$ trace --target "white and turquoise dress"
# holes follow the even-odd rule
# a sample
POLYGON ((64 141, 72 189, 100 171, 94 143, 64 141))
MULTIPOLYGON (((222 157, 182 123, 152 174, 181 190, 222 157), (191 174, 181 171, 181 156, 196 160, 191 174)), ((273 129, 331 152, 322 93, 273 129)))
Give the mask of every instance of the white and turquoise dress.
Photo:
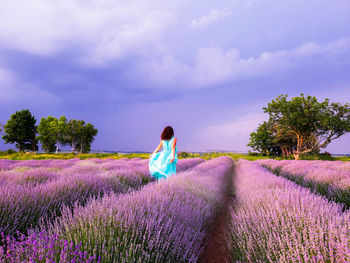
POLYGON ((177 149, 175 145, 175 157, 173 162, 171 164, 170 162, 172 158, 171 148, 175 137, 173 137, 169 140, 162 140, 163 150, 152 155, 149 161, 149 171, 151 176, 158 180, 162 179, 166 179, 170 177, 172 175, 176 173, 177 157, 177 149))

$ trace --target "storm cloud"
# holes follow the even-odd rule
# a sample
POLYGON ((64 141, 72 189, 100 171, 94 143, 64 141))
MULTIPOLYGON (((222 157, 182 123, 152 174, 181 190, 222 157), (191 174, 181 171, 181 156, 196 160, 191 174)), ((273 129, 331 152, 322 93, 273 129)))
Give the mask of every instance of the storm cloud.
MULTIPOLYGON (((324 1, 309 0, 265 1, 260 0, 186 1, 131 0, 127 1, 82 1, 15 0, 3 2, 0 7, 0 121, 5 122, 14 111, 29 108, 38 120, 49 115, 83 119, 92 123, 100 130, 92 146, 93 150, 152 151, 159 139, 160 132, 165 125, 172 125, 179 140, 179 150, 197 151, 202 150, 220 150, 249 151, 247 146, 249 135, 266 117, 262 112, 262 106, 280 94, 295 96, 302 93, 345 103, 350 101, 350 3, 346 0, 324 1)), ((331 144, 327 150, 336 153, 348 153, 350 148, 350 137, 347 135, 331 144)), ((0 141, 0 150, 12 147, 0 141)))

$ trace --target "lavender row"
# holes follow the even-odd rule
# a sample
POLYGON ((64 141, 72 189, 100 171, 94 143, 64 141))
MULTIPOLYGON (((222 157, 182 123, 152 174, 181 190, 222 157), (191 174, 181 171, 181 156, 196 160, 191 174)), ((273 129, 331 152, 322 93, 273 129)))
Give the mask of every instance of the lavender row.
POLYGON ((177 172, 181 172, 194 167, 204 162, 204 159, 198 158, 189 158, 187 159, 179 159, 177 165, 177 172))
POLYGON ((292 161, 260 160, 257 162, 259 163, 276 174, 282 176, 310 189, 329 198, 330 199, 339 203, 343 203, 346 207, 350 207, 350 168, 349 163, 337 162, 332 163, 324 161, 292 161))
POLYGON ((0 159, 0 171, 4 171, 13 169, 17 167, 28 167, 32 168, 37 167, 50 167, 65 168, 73 166, 75 163, 80 161, 80 159, 70 159, 66 160, 62 159, 57 159, 37 160, 26 160, 20 161, 16 160, 0 159))
MULTIPOLYGON (((44 184, 53 181, 58 180, 62 177, 66 178, 72 176, 69 174, 82 174, 86 172, 90 173, 94 172, 97 174, 108 171, 118 172, 118 175, 123 175, 127 176, 130 182, 130 176, 135 175, 135 179, 139 178, 139 175, 145 175, 149 176, 148 169, 148 159, 133 158, 135 159, 121 159, 117 160, 111 159, 93 159, 81 161, 81 160, 76 161, 68 160, 66 165, 61 159, 60 162, 49 163, 47 160, 41 161, 36 160, 32 162, 22 161, 12 161, 13 163, 5 169, 0 172, 0 184, 12 183, 29 187, 34 187, 40 184, 44 184)), ((191 168, 204 161, 203 159, 197 158, 179 160, 177 167, 179 172, 191 168)), ((135 182, 135 184, 139 184, 141 182, 135 182)))
MULTIPOLYGON (((53 167, 46 166, 47 162, 41 168, 36 165, 42 161, 32 162, 30 167, 26 162, 26 166, 20 166, 12 167, 12 169, 0 172, 0 231, 7 235, 11 235, 18 231, 24 234, 30 228, 37 227, 40 221, 51 221, 55 218, 61 215, 61 211, 64 206, 72 207, 76 203, 83 206, 90 197, 101 197, 106 193, 112 192, 118 194, 127 192, 131 190, 140 188, 152 180, 150 177, 148 169, 148 160, 139 159, 133 160, 106 160, 102 161, 98 160, 80 161, 76 162, 72 165, 65 166, 64 162, 59 162, 61 168, 57 170, 57 161, 53 167)), ((200 159, 179 161, 180 169, 187 169, 203 161, 200 159)), ((71 164, 72 160, 66 160, 71 164)))
POLYGON ((231 247, 233 260, 243 262, 350 262, 350 227, 348 223, 350 219, 350 213, 342 213, 342 206, 332 202, 325 198, 314 194, 308 190, 284 178, 278 177, 256 163, 243 160, 239 160, 235 182, 236 199, 231 211, 230 235, 228 237, 228 242, 231 247))
POLYGON ((224 199, 222 191, 225 180, 232 173, 233 159, 226 157, 220 157, 215 159, 202 163, 190 170, 179 173, 165 181, 147 185, 140 191, 136 191, 123 195, 110 194, 98 200, 93 198, 86 206, 76 206, 73 211, 65 209, 62 216, 44 232, 31 234, 28 238, 16 242, 8 238, 8 245, 2 257, 5 262, 38 261, 43 258, 48 261, 65 262, 72 260, 76 262, 94 261, 105 262, 196 262, 204 247, 208 229, 216 214, 218 206, 222 205, 224 199))
POLYGON ((5 171, 14 169, 19 168, 27 169, 32 168, 55 168, 59 170, 71 167, 79 163, 94 162, 92 163, 99 164, 112 163, 116 164, 125 165, 133 163, 146 163, 147 161, 146 159, 136 158, 129 159, 127 158, 116 159, 110 158, 102 159, 96 158, 92 158, 84 160, 81 160, 77 158, 75 159, 66 159, 68 160, 61 159, 57 159, 35 160, 16 160, 0 159, 0 171, 5 171))
POLYGON ((0 185, 0 232, 4 232, 7 236, 13 234, 17 231, 24 233, 30 228, 35 227, 39 224, 40 220, 52 220, 61 214, 61 210, 63 206, 68 206, 72 207, 75 202, 83 205, 91 196, 100 197, 107 192, 111 191, 115 193, 125 193, 131 188, 138 188, 150 181, 150 178, 148 174, 147 165, 142 165, 137 163, 133 166, 111 169, 103 169, 100 165, 90 162, 78 162, 73 166, 62 170, 58 172, 48 170, 48 168, 33 168, 21 171, 7 171, 0 174, 2 181, 0 185))
MULTIPOLYGON (((84 160, 76 159, 69 159, 65 160, 61 159, 34 160, 26 160, 20 161, 16 160, 0 159, 0 172, 14 169, 19 168, 27 169, 30 168, 51 168, 59 170, 74 166, 76 164, 81 162, 85 162, 84 160)), ((148 159, 134 158, 130 159, 126 158, 117 159, 117 160, 110 158, 102 159, 92 158, 88 161, 100 164, 113 163, 117 163, 121 165, 126 165, 137 162, 148 163, 148 159)), ((178 167, 179 171, 187 169, 194 166, 205 160, 198 158, 190 158, 188 159, 178 159, 178 167)))
POLYGON ((313 160, 297 160, 299 161, 291 160, 281 160, 281 161, 273 159, 262 159, 256 161, 262 163, 267 163, 271 166, 274 166, 274 168, 278 168, 285 165, 295 163, 303 164, 313 168, 327 169, 340 171, 347 172, 345 171, 350 172, 350 162, 338 161, 333 161, 313 160))
POLYGON ((312 166, 315 166, 319 168, 325 168, 330 169, 341 170, 350 172, 350 162, 346 161, 347 162, 341 161, 325 161, 319 160, 307 161, 303 161, 303 160, 300 162, 305 162, 305 163, 309 162, 312 166))

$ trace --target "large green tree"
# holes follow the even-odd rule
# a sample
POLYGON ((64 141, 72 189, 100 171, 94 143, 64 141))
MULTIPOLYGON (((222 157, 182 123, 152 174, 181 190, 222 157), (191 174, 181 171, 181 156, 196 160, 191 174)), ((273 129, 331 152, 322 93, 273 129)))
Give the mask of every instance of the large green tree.
POLYGON ((71 119, 67 124, 65 134, 66 139, 70 146, 71 146, 72 152, 75 152, 76 150, 79 139, 81 132, 81 130, 85 122, 81 120, 79 120, 71 119))
POLYGON ((91 143, 93 142, 94 138, 97 134, 98 130, 94 128, 93 124, 87 123, 85 125, 85 121, 81 120, 77 120, 71 119, 67 124, 65 133, 66 137, 66 141, 70 144, 71 147, 73 152, 77 151, 81 153, 85 153, 90 151, 91 147, 91 143))
POLYGON ((319 102, 316 97, 301 95, 288 100, 286 95, 280 95, 269 103, 264 109, 265 113, 269 113, 269 121, 275 125, 279 130, 288 135, 288 138, 296 141, 295 147, 292 148, 294 158, 299 159, 301 154, 312 152, 318 152, 321 148, 325 148, 330 142, 338 138, 347 132, 350 132, 350 108, 349 104, 331 103, 326 98, 323 102, 319 102))
POLYGON ((56 144, 58 139, 57 136, 58 132, 57 129, 58 125, 58 121, 57 118, 50 116, 46 117, 48 118, 42 117, 40 122, 38 126, 38 134, 39 134, 38 138, 41 144, 42 149, 47 153, 52 152, 54 152, 56 148, 56 144))
POLYGON ((25 151, 27 150, 34 151, 38 151, 38 142, 36 136, 37 127, 36 124, 36 120, 29 110, 25 109, 27 110, 16 111, 16 113, 12 114, 7 122, 4 127, 4 134, 2 137, 6 143, 16 143, 16 147, 21 151, 25 151))
POLYGON ((94 140, 94 137, 97 135, 98 131, 98 130, 93 127, 95 126, 90 123, 86 123, 82 128, 81 130, 81 134, 78 141, 76 148, 81 153, 87 153, 91 151, 91 145, 94 140))
POLYGON ((39 139, 42 145, 43 150, 46 152, 52 152, 56 151, 57 154, 58 152, 60 144, 61 145, 65 145, 66 143, 66 132, 67 120, 65 116, 63 116, 58 119, 54 117, 50 116, 46 117, 48 118, 42 118, 38 127, 39 139))

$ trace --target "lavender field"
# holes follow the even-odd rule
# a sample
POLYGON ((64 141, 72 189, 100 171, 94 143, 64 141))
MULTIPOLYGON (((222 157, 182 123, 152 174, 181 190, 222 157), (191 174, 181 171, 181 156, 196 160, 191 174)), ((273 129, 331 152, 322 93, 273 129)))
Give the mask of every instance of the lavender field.
POLYGON ((344 205, 346 209, 350 207, 350 162, 332 161, 302 161, 304 160, 297 161, 285 160, 281 161, 271 160, 258 160, 257 162, 271 171, 276 174, 291 180, 301 185, 311 189, 315 192, 325 196, 330 199, 344 205))
POLYGON ((259 160, 253 162, 245 160, 234 161, 229 157, 224 156, 205 161, 199 158, 179 159, 177 174, 159 183, 151 178, 148 171, 148 160, 137 158, 130 159, 46 160, 30 160, 22 161, 0 160, 0 262, 212 262, 202 255, 208 255, 208 248, 213 241, 216 251, 212 257, 225 255, 227 262, 350 262, 350 214, 346 209, 346 200, 333 200, 338 191, 346 191, 350 166, 344 162, 259 160), (222 237, 225 243, 216 244, 213 232, 224 221, 222 237), (319 190, 324 183, 328 186, 326 193, 319 190), (224 215, 224 220, 216 220, 224 215))
POLYGON ((235 180, 236 200, 231 208, 230 219, 230 232, 227 238, 231 249, 233 261, 246 262, 350 262, 350 212, 342 212, 342 205, 331 202, 326 198, 314 194, 309 190, 298 185, 284 178, 276 176, 256 163, 243 160, 238 162, 237 173, 235 180))

